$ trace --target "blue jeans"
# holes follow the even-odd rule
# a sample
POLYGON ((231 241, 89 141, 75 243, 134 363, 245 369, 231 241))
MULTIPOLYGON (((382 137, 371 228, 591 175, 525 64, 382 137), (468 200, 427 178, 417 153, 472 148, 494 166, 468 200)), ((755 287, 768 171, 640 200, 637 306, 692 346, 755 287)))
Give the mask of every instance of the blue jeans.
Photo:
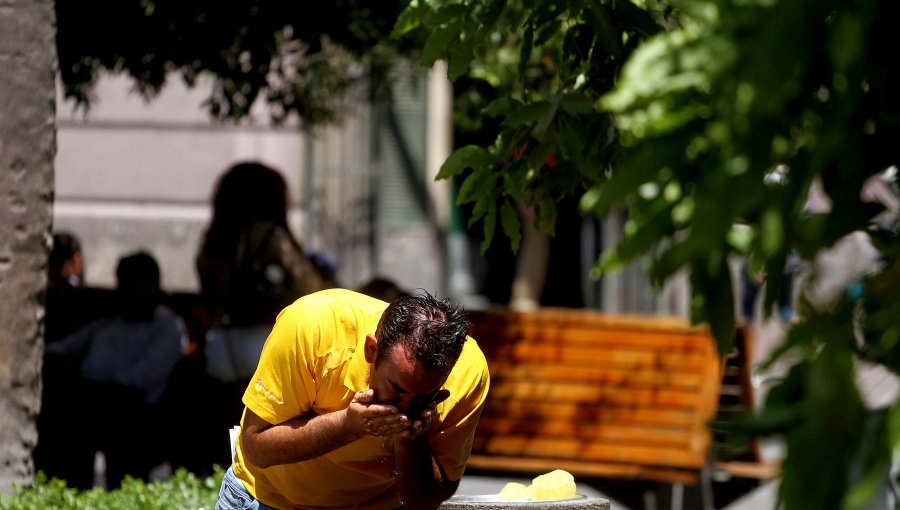
MULTIPOLYGON (((255 499, 243 485, 233 472, 232 467, 229 467, 224 476, 215 508, 215 510, 278 510, 273 507, 268 506, 255 499)), ((405 505, 398 508, 397 510, 409 510, 405 505)))
POLYGON ((233 472, 232 467, 229 467, 224 476, 215 508, 217 510, 278 510, 274 508, 261 503, 252 496, 233 472))

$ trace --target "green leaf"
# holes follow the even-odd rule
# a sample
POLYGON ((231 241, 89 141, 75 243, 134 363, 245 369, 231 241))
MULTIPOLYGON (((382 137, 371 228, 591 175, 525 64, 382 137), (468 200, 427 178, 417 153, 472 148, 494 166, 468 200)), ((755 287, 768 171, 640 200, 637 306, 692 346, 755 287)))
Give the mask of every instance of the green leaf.
POLYGON ((496 164, 497 158, 482 147, 474 145, 467 145, 456 150, 451 154, 441 167, 436 177, 436 180, 448 179, 452 177, 460 174, 469 168, 479 168, 496 164))
POLYGON ((596 278, 615 269, 619 269, 637 259, 659 244, 660 240, 664 239, 671 226, 670 208, 665 208, 642 220, 633 233, 629 233, 615 246, 605 252, 600 264, 593 269, 596 278))
POLYGON ((580 2, 571 3, 552 0, 543 0, 538 3, 534 9, 528 9, 531 23, 537 28, 556 21, 559 16, 564 15, 568 9, 570 15, 577 16, 580 9, 580 2))
POLYGON ((557 149, 557 145, 553 143, 541 143, 537 144, 533 144, 529 147, 529 151, 526 157, 526 160, 529 167, 538 171, 542 170, 546 165, 547 160, 550 154, 554 153, 557 149))
POLYGON ((534 124, 540 122, 545 122, 548 117, 552 118, 556 109, 554 105, 546 101, 537 101, 512 110, 503 121, 503 126, 514 127, 519 127, 534 124))
POLYGON ((464 23, 464 29, 461 34, 461 41, 456 45, 451 48, 448 60, 448 77, 452 82, 468 72, 473 56, 475 40, 474 42, 475 20, 467 19, 464 23))
POLYGON ((521 224, 518 213, 509 200, 504 200, 501 209, 501 225, 504 232, 510 240, 513 253, 517 253, 520 247, 521 239, 521 224))
POLYGON ((483 113, 492 117, 495 117, 508 114, 508 112, 521 107, 522 103, 515 99, 507 96, 503 96, 493 100, 482 110, 483 113))
POLYGON ((482 5, 480 9, 475 15, 478 20, 480 25, 477 29, 474 36, 475 46, 480 46, 488 35, 493 31, 495 25, 503 12, 506 5, 506 0, 486 0, 482 5))
POLYGON ((584 115, 592 113, 594 110, 594 101, 584 93, 579 92, 575 93, 568 93, 563 95, 560 104, 564 112, 574 115, 584 115))
POLYGON ((481 244, 480 249, 481 254, 484 255, 487 251, 493 239, 496 226, 497 214, 497 208, 496 201, 491 201, 486 210, 486 213, 483 222, 483 226, 484 238, 481 244))
POLYGON ((563 25, 561 21, 557 20, 553 20, 540 28, 537 33, 533 44, 538 47, 542 47, 555 35, 559 32, 563 25))
POLYGON ((594 2, 590 2, 588 8, 586 9, 589 14, 588 19, 596 34, 597 40, 607 53, 614 56, 618 56, 621 52, 621 46, 619 30, 614 24, 607 7, 601 4, 594 2))
POLYGON ((443 25, 455 20, 466 14, 468 9, 465 4, 450 4, 439 7, 437 10, 431 12, 427 17, 429 25, 443 25))
POLYGON ((648 11, 640 8, 629 0, 623 0, 615 3, 615 17, 621 16, 621 19, 644 36, 649 37, 659 33, 663 29, 648 11))
POLYGON ((470 228, 485 216, 491 207, 496 207, 496 202, 499 196, 498 192, 495 191, 485 195, 478 199, 473 207, 471 217, 468 222, 468 226, 470 228))
POLYGON ((503 172, 503 176, 504 190, 514 199, 522 203, 525 203, 525 198, 522 191, 524 187, 524 181, 520 172, 513 172, 510 167, 507 167, 506 171, 503 172))
POLYGON ((783 248, 784 244, 784 221, 780 210, 776 207, 770 207, 765 210, 761 219, 761 227, 759 232, 761 253, 764 257, 768 257, 772 256, 783 248))
POLYGON ((499 175, 491 169, 479 168, 465 179, 460 188, 457 198, 457 203, 462 204, 478 200, 492 193, 495 187, 499 175))
POLYGON ((404 35, 417 28, 421 25, 421 20, 424 13, 424 9, 419 4, 417 0, 413 0, 401 13, 395 23, 390 35, 391 40, 397 40, 404 35))
POLYGON ((448 50, 451 44, 458 40, 462 26, 462 20, 457 20, 448 24, 435 29, 429 36, 422 51, 420 61, 420 65, 424 67, 431 67, 435 62, 448 54, 448 50))
POLYGON ((730 270, 727 264, 721 264, 716 268, 712 270, 707 265, 700 262, 691 263, 690 278, 692 292, 702 294, 702 308, 693 310, 692 323, 707 322, 717 345, 718 352, 723 355, 732 350, 735 321, 734 314, 734 305, 730 270))
POLYGON ((525 79, 527 70, 533 49, 534 31, 534 27, 532 24, 528 23, 525 29, 522 43, 518 68, 518 75, 520 80, 524 81, 525 79))
POLYGON ((537 122, 532 130, 532 136, 538 137, 542 137, 548 129, 556 116, 560 100, 560 96, 554 95, 550 102, 552 108, 541 118, 537 122))

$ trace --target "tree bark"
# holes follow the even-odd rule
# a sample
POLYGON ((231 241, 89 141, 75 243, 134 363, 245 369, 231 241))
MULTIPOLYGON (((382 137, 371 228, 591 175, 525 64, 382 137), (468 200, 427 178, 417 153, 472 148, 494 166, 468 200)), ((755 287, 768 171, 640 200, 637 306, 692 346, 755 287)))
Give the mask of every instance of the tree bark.
POLYGON ((517 261, 512 286, 509 306, 511 310, 524 312, 536 310, 541 307, 540 298, 545 285, 549 262, 550 246, 550 236, 538 230, 534 225, 534 211, 529 208, 520 208, 519 212, 523 227, 523 236, 521 248, 517 261))
POLYGON ((52 216, 53 182, 53 165, 56 149, 55 114, 55 87, 56 65, 54 8, 52 0, 0 0, 0 143, 0 460, 0 492, 10 493, 15 486, 29 485, 33 477, 32 451, 37 439, 35 421, 40 408, 43 306, 52 216))

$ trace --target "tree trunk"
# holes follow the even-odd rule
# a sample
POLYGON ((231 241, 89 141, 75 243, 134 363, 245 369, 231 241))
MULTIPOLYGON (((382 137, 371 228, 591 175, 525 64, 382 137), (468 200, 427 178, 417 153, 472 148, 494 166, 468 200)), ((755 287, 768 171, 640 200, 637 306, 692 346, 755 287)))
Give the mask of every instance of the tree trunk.
POLYGON ((512 286, 509 306, 510 310, 525 312, 541 308, 540 299, 545 284, 549 261, 551 236, 538 230, 534 225, 534 211, 530 208, 524 209, 520 208, 519 212, 523 227, 523 236, 521 248, 517 260, 512 286))
POLYGON ((0 460, 0 492, 10 493, 15 485, 28 485, 33 477, 32 451, 37 439, 35 423, 40 406, 43 305, 52 214, 53 165, 56 148, 55 119, 55 87, 56 65, 54 8, 52 0, 0 0, 0 147, 0 460))

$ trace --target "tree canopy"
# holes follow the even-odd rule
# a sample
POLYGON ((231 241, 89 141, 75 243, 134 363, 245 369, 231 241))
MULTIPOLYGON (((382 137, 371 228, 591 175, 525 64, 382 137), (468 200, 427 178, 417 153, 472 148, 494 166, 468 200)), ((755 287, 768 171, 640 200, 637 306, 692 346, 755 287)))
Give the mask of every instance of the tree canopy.
POLYGON ((614 207, 626 207, 629 215, 623 242, 605 252, 594 268, 596 278, 641 256, 649 255, 649 273, 658 284, 682 269, 690 274, 692 319, 709 324, 724 353, 730 344, 735 324, 734 299, 728 259, 745 255, 767 275, 766 310, 778 297, 785 263, 792 250, 808 262, 852 232, 863 233, 880 252, 883 262, 861 281, 861 294, 845 293, 823 308, 801 298, 799 318, 773 359, 790 355, 792 369, 770 393, 763 410, 742 425, 757 433, 782 435, 788 443, 781 494, 787 508, 860 508, 885 477, 900 434, 898 406, 867 412, 853 378, 857 360, 879 363, 895 373, 900 369, 900 294, 890 291, 900 278, 896 224, 875 224, 873 219, 884 207, 860 198, 865 181, 897 164, 895 141, 900 139, 900 69, 891 55, 893 23, 899 6, 890 1, 792 0, 673 0, 669 2, 613 0, 470 0, 455 2, 413 0, 400 16, 393 36, 425 32, 422 65, 447 58, 450 78, 483 74, 486 64, 512 54, 518 71, 505 78, 515 89, 483 107, 482 114, 497 118, 500 127, 492 144, 462 146, 449 157, 438 178, 463 177, 458 201, 473 204, 473 221, 482 223, 487 247, 499 226, 516 249, 521 225, 512 205, 517 201, 535 207, 537 227, 552 232, 560 198, 575 193, 584 212, 604 217, 614 207), (820 183, 831 202, 830 212, 807 208, 812 183, 820 183), (536 61, 545 73, 542 80, 527 79, 536 61))
POLYGON ((404 3, 398 0, 388 0, 375 3, 352 0, 339 0, 311 6, 305 3, 252 0, 225 5, 207 0, 184 1, 164 0, 103 0, 86 4, 70 0, 55 1, 58 23, 57 44, 60 72, 66 97, 89 107, 92 87, 102 72, 126 74, 134 78, 137 91, 150 99, 174 76, 180 76, 190 87, 203 75, 213 80, 213 91, 206 104, 213 118, 240 120, 247 116, 256 98, 266 99, 274 122, 282 122, 294 116, 308 125, 332 121, 340 117, 342 95, 358 78, 372 78, 378 86, 389 82, 384 79, 393 58, 405 45, 386 42, 389 32, 404 3))

